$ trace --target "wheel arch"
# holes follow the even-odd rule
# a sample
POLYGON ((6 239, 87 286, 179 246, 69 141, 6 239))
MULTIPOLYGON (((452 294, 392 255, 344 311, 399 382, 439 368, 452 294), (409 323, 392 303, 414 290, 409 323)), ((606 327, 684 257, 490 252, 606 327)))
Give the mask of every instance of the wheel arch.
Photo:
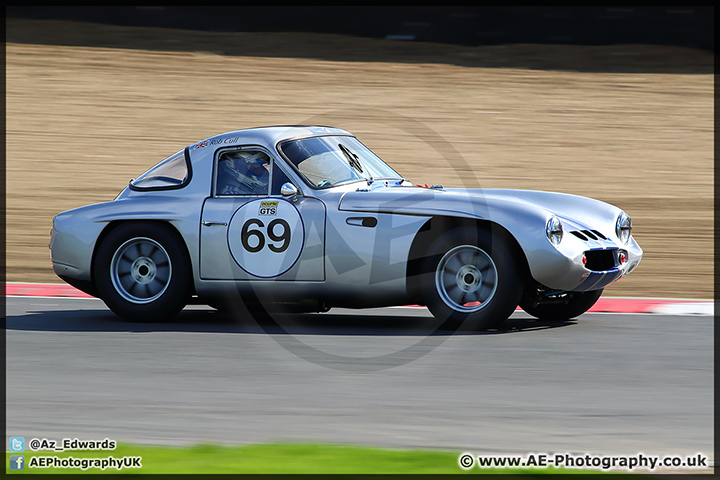
MULTIPOLYGON (((91 282, 94 288, 96 288, 96 274, 95 270, 96 258, 99 249, 106 237, 113 231, 122 225, 131 224, 153 224, 165 229, 175 236, 183 247, 182 252, 192 271, 192 259, 188 249, 187 243, 177 227, 168 221, 158 220, 132 219, 123 219, 121 220, 113 220, 106 225, 100 233, 95 243, 92 255, 91 264, 91 282)), ((194 283, 191 278, 190 284, 193 295, 196 293, 194 283)))
POLYGON ((433 216, 419 229, 412 242, 409 253, 406 269, 407 289, 410 296, 419 304, 424 304, 422 297, 420 279, 424 254, 433 242, 442 234, 452 229, 466 227, 490 232, 500 238, 509 248, 514 258, 519 259, 518 265, 520 272, 526 279, 531 277, 529 266, 525 253, 513 235, 504 226, 492 221, 468 218, 445 216, 433 216))

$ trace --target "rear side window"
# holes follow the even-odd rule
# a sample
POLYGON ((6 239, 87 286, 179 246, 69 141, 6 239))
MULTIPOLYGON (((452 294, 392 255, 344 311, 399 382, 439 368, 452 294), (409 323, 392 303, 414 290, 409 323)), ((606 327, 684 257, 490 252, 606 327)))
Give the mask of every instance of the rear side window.
POLYGON ((159 163, 130 183, 130 188, 139 190, 156 189, 164 189, 179 188, 187 184, 190 173, 186 159, 184 150, 178 152, 159 163))

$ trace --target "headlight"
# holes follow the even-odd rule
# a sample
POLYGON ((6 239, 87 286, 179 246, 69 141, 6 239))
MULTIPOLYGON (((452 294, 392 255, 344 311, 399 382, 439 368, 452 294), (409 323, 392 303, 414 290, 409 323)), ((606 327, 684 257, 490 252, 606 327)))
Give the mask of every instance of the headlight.
POLYGON ((563 227, 562 223, 558 217, 552 216, 548 221, 546 225, 546 233, 547 237, 552 244, 556 246, 560 243, 563 237, 563 227))
POLYGON ((627 244, 631 236, 632 229, 631 220, 629 216, 623 212, 618 216, 616 223, 616 234, 617 236, 623 244, 627 244))

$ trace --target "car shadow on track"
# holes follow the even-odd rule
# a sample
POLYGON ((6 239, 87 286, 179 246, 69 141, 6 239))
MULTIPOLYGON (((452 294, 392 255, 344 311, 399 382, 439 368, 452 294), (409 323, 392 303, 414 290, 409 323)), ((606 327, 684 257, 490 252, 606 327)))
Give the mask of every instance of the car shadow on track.
POLYGON ((31 331, 85 332, 186 332, 290 335, 399 336, 460 335, 492 335, 535 331, 576 325, 577 321, 549 321, 534 319, 522 313, 516 313, 498 328, 484 331, 456 331, 445 328, 424 309, 398 312, 391 309, 343 310, 338 313, 273 314, 266 316, 256 315, 254 319, 248 315, 237 315, 219 312, 213 309, 196 307, 182 311, 170 321, 141 323, 126 321, 104 309, 90 309, 47 311, 30 311, 25 314, 6 318, 6 330, 31 331))

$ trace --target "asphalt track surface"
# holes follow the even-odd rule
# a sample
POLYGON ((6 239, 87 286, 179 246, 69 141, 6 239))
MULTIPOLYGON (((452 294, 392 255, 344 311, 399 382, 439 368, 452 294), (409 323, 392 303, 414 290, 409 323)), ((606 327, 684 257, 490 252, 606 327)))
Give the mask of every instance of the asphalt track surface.
POLYGON ((586 314, 576 320, 552 323, 536 321, 517 311, 500 330, 468 334, 436 331, 428 311, 418 308, 335 310, 322 314, 276 318, 276 322, 242 322, 203 306, 188 306, 173 323, 138 324, 121 321, 96 299, 7 297, 7 437, 109 439, 140 444, 181 445, 203 443, 328 442, 410 448, 432 448, 486 454, 557 452, 626 455, 713 455, 713 317, 630 314, 586 314))

